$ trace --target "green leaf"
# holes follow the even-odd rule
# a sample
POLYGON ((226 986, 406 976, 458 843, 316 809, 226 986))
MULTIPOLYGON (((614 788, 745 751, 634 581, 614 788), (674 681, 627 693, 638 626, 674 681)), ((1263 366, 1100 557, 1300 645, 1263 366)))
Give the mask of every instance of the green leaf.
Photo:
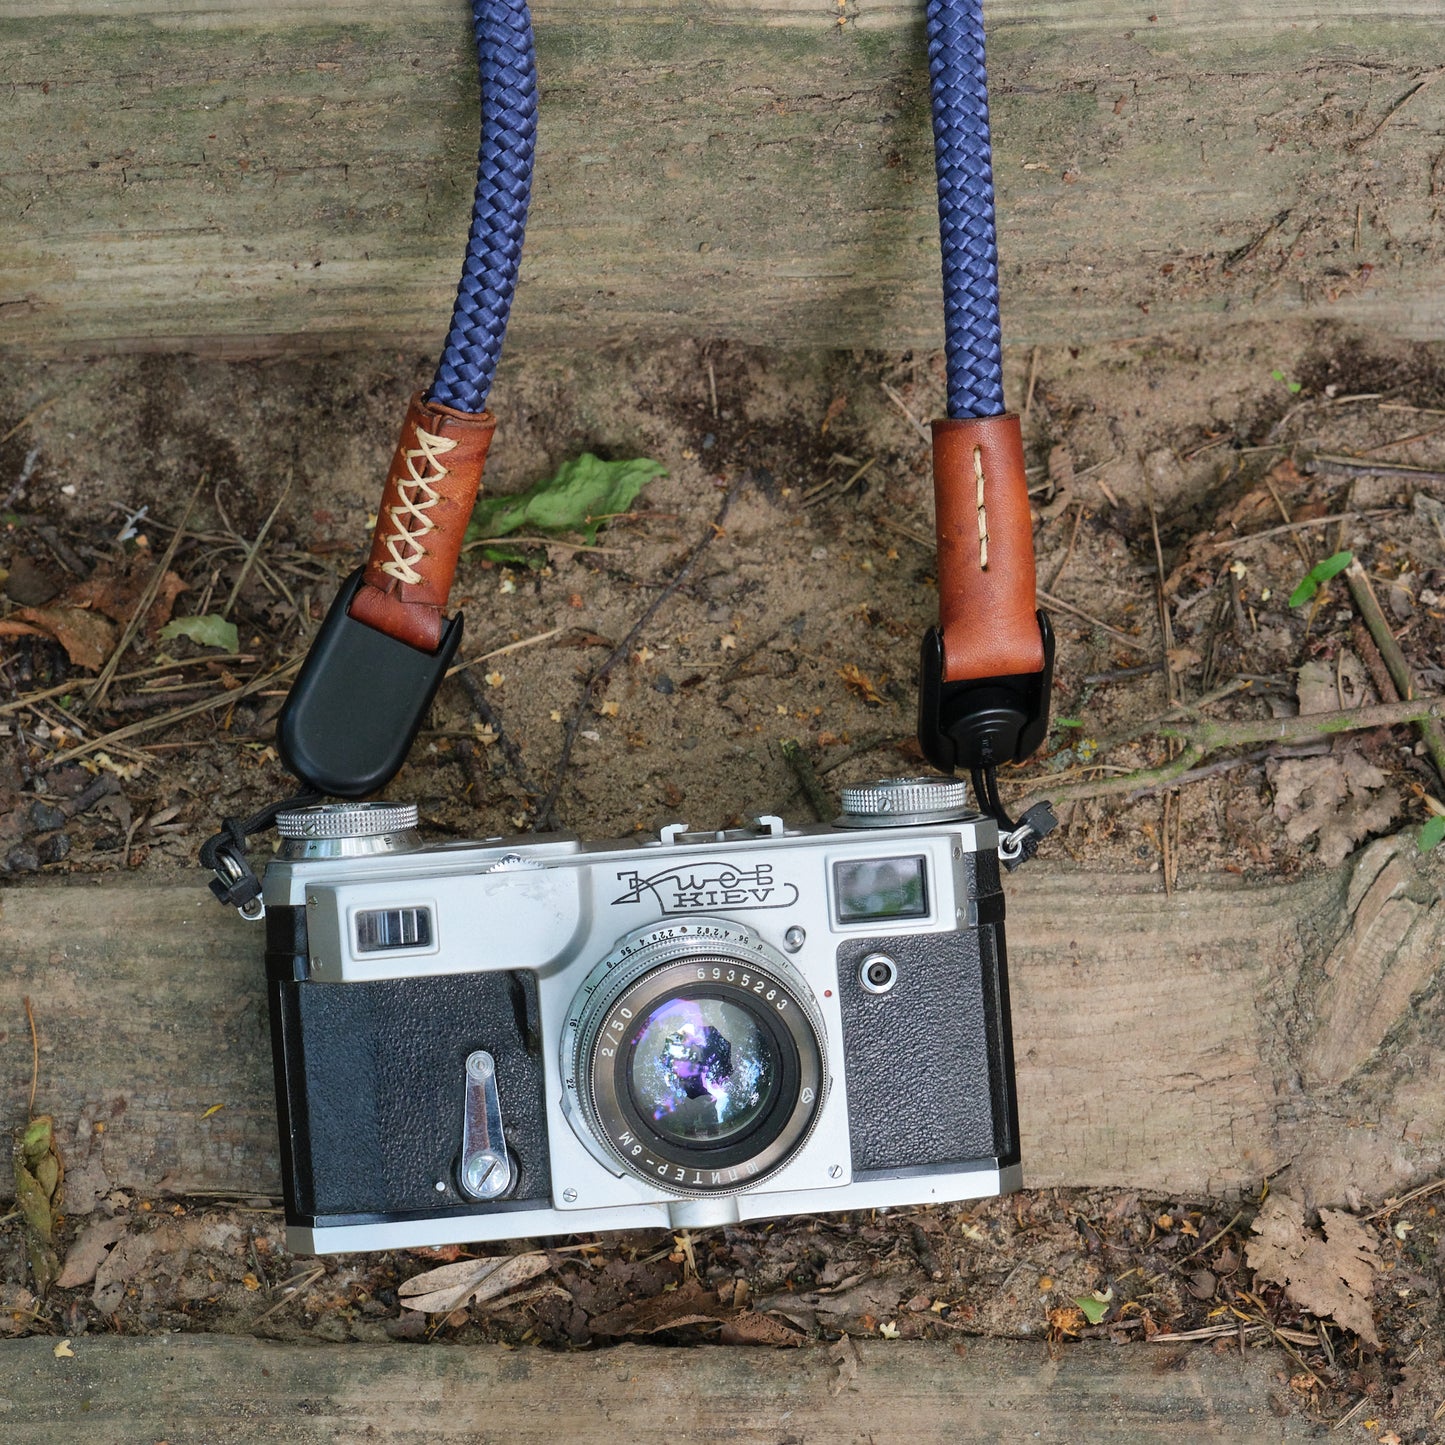
POLYGON ((659 463, 645 458, 608 462, 588 453, 562 464, 554 476, 517 495, 485 496, 477 502, 464 540, 468 544, 525 530, 544 533, 581 532, 588 543, 595 541, 598 530, 610 516, 629 510, 645 484, 667 473, 659 463))
POLYGON ((1320 586, 1342 572, 1354 560, 1352 552, 1342 551, 1316 564, 1309 570, 1291 595, 1289 601, 1290 607, 1298 607, 1311 600, 1319 590, 1320 586))
POLYGON ((1075 1301, 1091 1325, 1098 1325, 1108 1312, 1110 1305, 1091 1296, 1077 1297, 1075 1301))
POLYGON ((1441 843, 1445 838, 1445 815, 1434 815, 1426 822, 1419 835, 1417 845, 1420 853, 1425 853, 1430 851, 1441 843))
POLYGON ((162 628, 159 635, 163 641, 183 637, 203 646, 216 647, 232 653, 239 651, 239 639, 237 627, 217 613, 173 619, 162 628))
POLYGON ((1056 726, 1065 728, 1076 729, 1080 729, 1084 727, 1084 723, 1081 719, 1061 717, 1056 717, 1054 720, 1056 726))

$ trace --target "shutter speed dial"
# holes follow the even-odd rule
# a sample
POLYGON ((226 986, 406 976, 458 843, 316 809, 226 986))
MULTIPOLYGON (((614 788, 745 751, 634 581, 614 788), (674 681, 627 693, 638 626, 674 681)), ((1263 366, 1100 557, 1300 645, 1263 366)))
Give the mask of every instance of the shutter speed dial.
POLYGON ((278 814, 276 824, 281 843, 278 856, 289 859, 355 857, 412 851, 423 846, 417 829, 418 813, 416 805, 376 802, 321 804, 278 814))
POLYGON ((948 822, 978 815, 970 808, 967 785, 960 780, 926 776, 910 776, 882 780, 841 789, 842 814, 836 821, 838 826, 859 828, 915 826, 948 822))

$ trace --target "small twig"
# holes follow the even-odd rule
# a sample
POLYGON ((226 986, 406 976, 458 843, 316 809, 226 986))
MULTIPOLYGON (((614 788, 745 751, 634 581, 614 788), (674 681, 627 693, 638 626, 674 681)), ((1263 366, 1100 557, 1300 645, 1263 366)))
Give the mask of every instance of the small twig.
POLYGON ((7 442, 49 408, 54 405, 61 399, 58 395, 42 402, 25 415, 0 437, 0 446, 7 442))
POLYGON ((1283 756, 1293 757, 1311 754, 1299 752, 1301 748, 1329 749, 1323 738, 1288 747, 1272 746, 1258 749, 1233 757, 1221 759, 1191 769, 1163 784, 1140 788, 1128 795, 1126 801, 1130 803, 1166 790, 1175 790, 1184 786, 1245 767, 1272 757, 1283 756))
POLYGON ((1164 664, 1158 659, 1145 664, 1095 673, 1086 674, 1083 679, 1086 684, 1096 685, 1129 680, 1161 670, 1164 664))
POLYGON ((1331 1426, 1331 1432, 1336 1431, 1342 1428, 1369 1404, 1369 1395, 1363 1395, 1352 1407, 1331 1426))
POLYGON ((512 536, 478 539, 466 544, 462 549, 464 553, 485 546, 522 545, 535 545, 560 548, 567 551, 594 553, 601 555, 624 555, 624 549, 604 547, 591 543, 573 543, 554 538, 535 536, 512 536))
POLYGON ((931 432, 913 414, 897 391, 886 382, 881 382, 882 389, 888 397, 926 443, 931 446, 932 442, 931 432))
POLYGON ((1178 1269, 1190 1260, 1195 1258, 1216 1243, 1232 1230, 1234 1226, 1242 1218, 1245 1211, 1241 1208, 1226 1225, 1207 1241, 1199 1246, 1181 1259, 1175 1262, 1172 1268, 1178 1269))
POLYGON ((1056 803, 1129 793, 1141 788, 1153 788, 1173 783, 1210 753, 1241 746, 1299 742, 1314 737, 1415 723, 1427 718, 1445 718, 1445 695, 1427 698, 1346 710, 1305 714, 1295 717, 1221 722, 1202 719, 1192 724, 1163 720, 1135 729, 1133 737, 1150 734, 1183 743, 1185 749, 1167 764, 1154 768, 1137 770, 1118 777, 1058 786, 1044 783, 1040 791, 1031 795, 1028 803, 1046 795, 1056 803))
POLYGON ((559 635, 565 629, 558 627, 544 633, 531 636, 497 648, 451 667, 444 676, 453 677, 486 661, 539 644, 559 635))
POLYGON ((100 706, 113 681, 121 660, 143 623, 154 601, 168 569, 185 534, 185 529, 207 477, 203 472, 194 488, 183 514, 161 559, 153 571, 118 643, 87 696, 91 706, 100 706))
POLYGON ((1361 455, 1366 456, 1379 451, 1387 451, 1396 447, 1415 443, 1435 436, 1445 431, 1445 422, 1425 430, 1415 432, 1369 448, 1365 448, 1361 455))
POLYGON ((535 816, 535 823, 545 828, 555 824, 554 813, 586 708, 613 669, 630 651, 636 640, 666 600, 676 593, 706 551, 723 532, 723 525, 732 503, 747 478, 741 476, 726 490, 719 508, 708 529, 669 581, 659 591, 626 635, 590 677, 568 720, 561 753, 552 783, 535 816))
POLYGON ((1388 1201, 1378 1209, 1362 1217, 1367 1223, 1397 1211, 1406 1205, 1445 1188, 1445 1178, 1419 1186, 1393 1201, 1388 1201))
POLYGON ((460 671, 459 680, 482 723, 493 731, 495 739, 515 777, 529 797, 535 798, 543 791, 530 776, 517 743, 506 733, 500 717, 492 707, 482 685, 470 671, 460 671))
POLYGON ((214 698, 201 700, 149 719, 141 720, 90 740, 57 755, 50 765, 55 766, 138 735, 167 727, 173 723, 238 701, 257 692, 300 668, 302 659, 296 659, 251 680, 214 698))
POLYGON ((818 821, 827 822, 837 815, 837 808, 832 804, 815 771, 812 763, 802 746, 796 739, 786 739, 781 742, 781 751, 818 821))
POLYGON ((1401 464, 1368 461, 1353 457, 1317 454, 1305 459, 1304 471, 1309 472, 1323 471, 1356 474, 1399 476, 1422 480, 1445 481, 1445 471, 1401 464))
POLYGON ((1029 372, 1026 387, 1026 396, 1022 415, 1026 420, 1030 417, 1034 398, 1038 372, 1038 368, 1041 348, 1037 345, 1032 348, 1029 372))
POLYGON ((1267 473, 1265 477, 1265 483, 1287 529, 1290 529, 1290 534, 1298 555, 1307 567, 1311 564, 1310 555, 1294 526, 1294 521, 1281 496, 1271 476, 1267 473))
POLYGON ((1247 545, 1273 537, 1337 523, 1392 514, 1398 509, 1391 508, 1378 508, 1364 511, 1350 511, 1293 522, 1214 544, 1210 547, 1210 555, 1222 555, 1247 545))
MULTIPOLYGON (((1345 569, 1345 577, 1354 602, 1383 660, 1396 689, 1403 700, 1410 701, 1415 695, 1415 688, 1409 665, 1391 630, 1375 595, 1367 574, 1356 558, 1345 569)), ((1428 718, 1418 722, 1419 731, 1438 776, 1445 782, 1445 732, 1437 719, 1428 718)))
POLYGON ((38 1050, 38 1036, 30 998, 27 994, 23 1001, 32 1040, 32 1075, 28 1108, 28 1117, 34 1119, 34 1105, 38 1084, 39 1055, 38 1050))
POLYGON ((872 519, 885 528, 907 538, 930 552, 936 548, 936 542, 920 533, 881 515, 872 519))
POLYGON ((92 569, 59 534, 54 525, 42 524, 35 528, 37 535, 43 540, 63 566, 76 577, 86 578, 92 569))
POLYGON ((1080 502, 1075 508, 1074 522, 1064 556, 1048 582, 1048 589, 1052 590, 1058 585, 1072 558, 1085 508, 1080 502))
POLYGON ((1123 644, 1139 652, 1147 653, 1153 650, 1150 645, 1104 622, 1100 619, 1070 604, 1040 588, 1036 594, 1039 600, 1051 607, 1068 613, 1092 625, 1123 644))
MULTIPOLYGON (((255 660, 254 654, 241 654, 213 655, 165 663, 118 675, 114 680, 119 682, 136 680, 143 677, 172 672, 178 669, 210 662, 250 662, 255 660)), ((72 680, 24 696, 0 705, 0 717, 30 707, 34 704, 75 691, 79 685, 72 680)))
POLYGON ((288 470, 287 480, 278 499, 257 533, 254 542, 246 549, 244 559, 236 578, 227 601, 221 611, 222 617, 227 617, 235 604, 242 588, 258 556, 262 544, 271 526, 290 493, 294 480, 294 468, 288 470))
POLYGON ((299 1297, 307 1289, 326 1273, 324 1264, 277 1287, 284 1292, 283 1297, 249 1322, 249 1328, 254 1329, 262 1322, 299 1297))
POLYGON ((752 660, 760 651, 772 643, 785 629, 796 627, 806 617, 805 613, 799 614, 765 636, 741 653, 718 677, 717 684, 720 686, 731 681, 739 675, 746 664, 752 660))
POLYGON ((1368 577, 1356 558, 1345 567, 1345 577, 1353 599, 1364 623, 1381 654, 1394 685, 1402 700, 1410 700, 1414 694, 1413 681, 1408 664, 1385 618, 1368 577))
POLYGON ((889 733, 880 733, 867 736, 838 757, 815 769, 820 776, 828 774, 857 757, 865 755, 882 747, 899 744, 908 741, 905 737, 889 733))
POLYGON ((840 485, 836 486, 831 479, 820 484, 804 493, 800 504, 805 508, 810 507, 826 499, 845 496, 852 486, 876 465, 877 458, 873 457, 863 463, 840 485))
POLYGON ((1346 149, 1350 151, 1358 151, 1371 143, 1384 129, 1388 124, 1410 101, 1437 81, 1445 73, 1445 69, 1437 69, 1421 78, 1387 109, 1382 117, 1368 133, 1347 143, 1346 149))

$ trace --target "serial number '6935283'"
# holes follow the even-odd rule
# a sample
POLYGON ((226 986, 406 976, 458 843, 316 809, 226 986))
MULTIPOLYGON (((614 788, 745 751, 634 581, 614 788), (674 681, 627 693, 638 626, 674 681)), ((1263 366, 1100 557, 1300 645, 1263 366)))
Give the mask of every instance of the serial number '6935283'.
POLYGON ((775 1002, 776 1009, 781 1012, 786 1009, 788 1002, 786 994, 779 997, 780 991, 777 987, 767 988, 767 978, 754 980, 749 973, 744 973, 739 977, 737 969, 724 970, 719 966, 697 968, 697 976, 699 980, 727 981, 761 996, 768 1002, 775 1002))

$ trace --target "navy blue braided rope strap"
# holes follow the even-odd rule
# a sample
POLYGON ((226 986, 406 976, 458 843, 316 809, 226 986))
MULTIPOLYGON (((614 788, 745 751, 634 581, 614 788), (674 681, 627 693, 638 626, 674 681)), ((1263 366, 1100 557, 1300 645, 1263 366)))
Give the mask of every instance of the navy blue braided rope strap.
POLYGON ((937 173, 945 321, 949 417, 996 417, 1004 411, 997 261, 982 0, 928 0, 927 29, 937 173))
POLYGON ((518 275, 530 194, 537 120, 537 81, 532 29, 526 0, 471 0, 480 72, 481 128, 477 186, 464 265, 451 323, 428 400, 467 413, 483 412, 500 355, 518 275))

